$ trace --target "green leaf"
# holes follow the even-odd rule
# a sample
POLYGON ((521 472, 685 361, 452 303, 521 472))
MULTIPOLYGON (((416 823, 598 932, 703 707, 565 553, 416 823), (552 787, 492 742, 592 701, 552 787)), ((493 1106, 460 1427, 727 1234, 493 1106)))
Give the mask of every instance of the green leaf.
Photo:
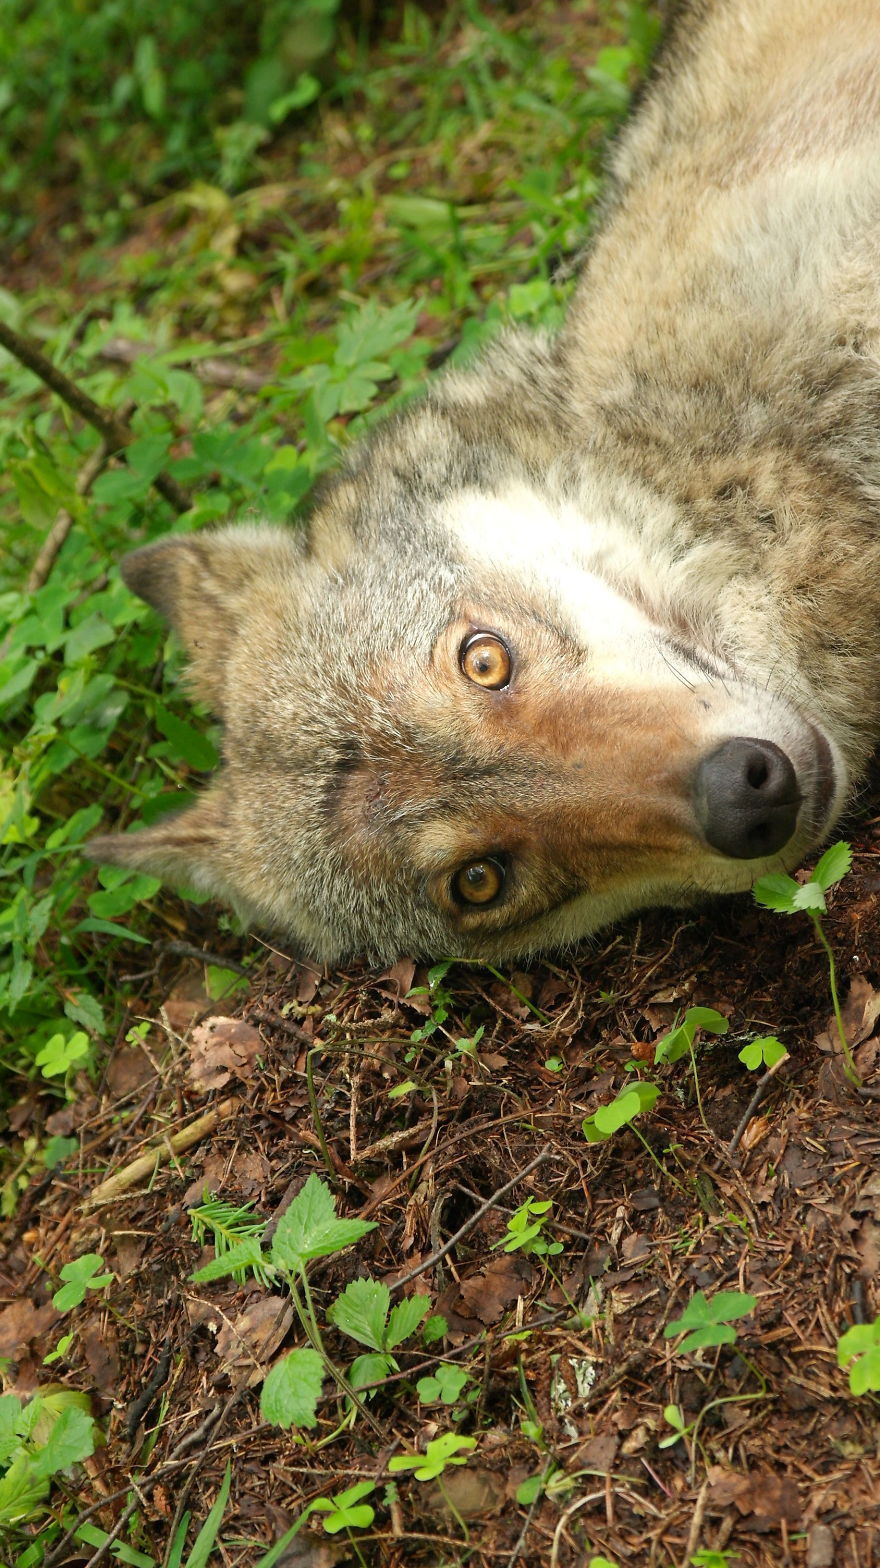
POLYGON ((738 1054, 738 1058, 749 1070, 756 1070, 763 1065, 768 1070, 788 1055, 787 1050, 775 1036, 758 1037, 743 1047, 738 1054))
POLYGON ((49 1477, 90 1456, 94 1452, 95 1422, 91 1416, 76 1406, 63 1409, 54 1424, 48 1439, 38 1454, 31 1460, 33 1473, 36 1477, 49 1477))
POLYGON ((776 912, 792 913, 795 909, 794 898, 799 889, 799 884, 791 877, 781 873, 765 876, 757 881, 752 890, 755 902, 776 912))
POLYGON ((385 1350, 386 1320, 390 1303, 390 1290, 383 1282, 365 1278, 352 1280, 327 1311, 328 1319, 340 1330, 356 1340, 374 1350, 385 1350))
POLYGON ((99 1254, 88 1253, 63 1266, 59 1275, 66 1283, 53 1295, 52 1304, 58 1312, 66 1312, 78 1305, 85 1299, 87 1290, 105 1288, 115 1277, 112 1272, 102 1274, 98 1272, 104 1264, 99 1254))
POLYGON ((854 1325, 839 1338, 837 1345, 837 1360, 840 1368, 849 1367, 849 1383, 851 1392, 857 1396, 870 1392, 880 1392, 880 1315, 871 1323, 854 1325))
POLYGON ((369 1389, 366 1397, 371 1397, 375 1389, 370 1385, 382 1385, 390 1373, 397 1370, 397 1364, 391 1356, 382 1352, 371 1351, 355 1358, 349 1369, 348 1381, 355 1390, 369 1389))
POLYGON ((229 1495, 231 1483, 231 1462, 228 1462, 218 1495, 208 1515, 197 1536, 187 1560, 186 1568, 205 1568, 211 1555, 222 1521, 229 1495))
POLYGON ((280 1219, 272 1242, 271 1257, 273 1264, 292 1272, 300 1269, 306 1260, 332 1254, 352 1244, 377 1226, 374 1222, 339 1219, 336 1215, 333 1196, 326 1184, 313 1172, 280 1219))
POLYGON ((797 910, 826 912, 826 904, 824 893, 818 883, 811 881, 799 886, 792 898, 793 909, 797 910))
POLYGON ((196 771, 210 772, 219 765, 219 755, 212 741, 207 736, 173 714, 161 704, 157 704, 154 715, 157 728, 171 743, 176 753, 196 771))
POLYGON ((77 1031, 68 1038, 61 1033, 55 1033, 37 1055, 35 1064, 41 1068, 42 1075, 47 1078, 63 1076, 73 1064, 87 1056, 90 1050, 90 1042, 88 1037, 83 1031, 77 1031))
POLYGON ((260 1402, 261 1413, 264 1419, 286 1430, 294 1426, 312 1428, 317 1424, 317 1403, 320 1396, 324 1373, 324 1365, 319 1353, 309 1346, 294 1350, 272 1366, 264 1382, 260 1402))
POLYGON ((424 1455, 416 1454, 402 1454, 392 1456, 388 1463, 388 1472, 395 1473, 409 1469, 413 1470, 416 1479, 423 1481, 432 1480, 441 1475, 448 1464, 460 1465, 467 1463, 467 1451, 476 1447, 476 1439, 458 1436, 455 1432, 446 1432, 430 1441, 424 1455))
POLYGON ((757 1297, 746 1293, 733 1291, 719 1291, 709 1300, 703 1291, 697 1291, 680 1317, 669 1323, 664 1330, 664 1337, 670 1338, 687 1329, 695 1330, 676 1348, 678 1354, 685 1354, 696 1348, 735 1342, 736 1331, 728 1327, 729 1322, 752 1313, 757 1303, 757 1297))
POLYGON ((256 1271, 271 1268, 266 1255, 262 1250, 258 1237, 247 1237, 216 1256, 192 1275, 191 1279, 195 1282, 207 1282, 233 1274, 242 1269, 256 1271))
POLYGON ((385 1335, 385 1348, 394 1349, 415 1332, 425 1317, 430 1307, 430 1298, 424 1295, 415 1294, 402 1299, 395 1305, 390 1314, 385 1335))
POLYGON ((421 304, 414 300, 404 300, 390 307, 382 307, 370 299, 343 322, 338 331, 335 361, 339 366, 358 367, 383 358, 396 346, 410 337, 414 331, 421 304))
POLYGON ((852 852, 850 844, 840 840, 825 851, 812 872, 811 881, 816 883, 826 892, 850 871, 852 863, 852 852))
POLYGON ((621 1091, 614 1101, 605 1106, 599 1107, 594 1116, 586 1119, 582 1125, 585 1137, 591 1142, 605 1141, 616 1131, 633 1120, 635 1116, 651 1108, 659 1096, 660 1091, 657 1086, 646 1082, 638 1082, 621 1091))

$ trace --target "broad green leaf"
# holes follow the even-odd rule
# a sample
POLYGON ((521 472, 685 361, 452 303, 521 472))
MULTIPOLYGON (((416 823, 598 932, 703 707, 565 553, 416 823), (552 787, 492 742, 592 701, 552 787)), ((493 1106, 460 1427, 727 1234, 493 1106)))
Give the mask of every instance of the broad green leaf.
POLYGON ((291 1352, 271 1368, 264 1382, 260 1402, 261 1413, 264 1419, 286 1430, 294 1426, 312 1428, 317 1424, 317 1403, 320 1396, 324 1373, 323 1361, 317 1351, 308 1346, 291 1352))
POLYGON ((356 1340, 374 1350, 384 1350, 385 1345, 386 1320, 390 1303, 390 1290, 383 1282, 371 1279, 355 1279, 346 1287, 327 1312, 328 1319, 340 1330, 356 1340))
POLYGON ((424 1295, 415 1294, 400 1300, 391 1311, 385 1336, 385 1346, 389 1349, 395 1348, 414 1333, 425 1317, 430 1307, 430 1298, 424 1295))
POLYGON ((695 1350, 734 1343, 736 1339, 736 1331, 731 1327, 725 1324, 712 1324, 696 1330, 689 1334, 685 1338, 676 1348, 677 1354, 688 1354, 695 1350))
POLYGON ((366 1397, 371 1397, 375 1390, 373 1385, 381 1385, 392 1372, 398 1370, 398 1364, 391 1355, 381 1352, 372 1351, 355 1358, 349 1369, 348 1381, 355 1390, 369 1389, 366 1397))
POLYGON ((755 1070, 762 1066, 768 1069, 788 1055, 787 1050, 775 1036, 758 1037, 743 1047, 738 1054, 738 1058, 748 1069, 755 1070))
POLYGON ((90 1456, 94 1451, 95 1422, 92 1417, 81 1409, 74 1407, 68 1407, 62 1411, 55 1423, 47 1441, 40 1451, 32 1460, 33 1474, 39 1477, 48 1477, 90 1456))
POLYGON ((799 886, 792 898, 792 908, 798 910, 826 912, 826 903, 823 891, 818 883, 811 881, 799 886))
POLYGON ((173 714, 161 704, 157 704, 154 715, 157 728, 171 743, 176 753, 195 770, 209 772, 219 765, 219 753, 210 738, 173 714))
POLYGON ((58 1312, 67 1312, 84 1300, 87 1290, 103 1288, 111 1282, 115 1276, 112 1272, 102 1274, 98 1271, 104 1266, 100 1255, 93 1253, 87 1253, 65 1265, 60 1272, 61 1279, 66 1282, 53 1296, 52 1303, 58 1312))
POLYGON ((755 901, 761 905, 777 912, 791 913, 795 907, 793 901, 800 885, 791 877, 781 873, 765 876, 757 881, 752 890, 755 901))
POLYGON ((375 1222, 337 1218, 332 1192, 314 1172, 280 1219, 272 1243, 271 1256, 273 1264, 291 1271, 299 1270, 306 1260, 332 1254, 352 1244, 376 1227, 375 1222))
POLYGON ((696 1006, 688 1009, 685 1019, 696 1028, 720 1036, 726 1034, 729 1029, 728 1020, 716 1010, 708 1007, 696 1006))
POLYGON ((840 840, 825 851, 812 872, 811 881, 815 882, 826 892, 850 871, 852 863, 852 852, 850 844, 840 840))
POLYGON ((656 1085, 642 1082, 630 1086, 624 1090, 608 1105, 599 1107, 594 1116, 585 1120, 582 1130, 589 1141, 604 1141, 620 1128, 632 1121, 634 1117, 651 1108, 659 1096, 660 1090, 656 1085))

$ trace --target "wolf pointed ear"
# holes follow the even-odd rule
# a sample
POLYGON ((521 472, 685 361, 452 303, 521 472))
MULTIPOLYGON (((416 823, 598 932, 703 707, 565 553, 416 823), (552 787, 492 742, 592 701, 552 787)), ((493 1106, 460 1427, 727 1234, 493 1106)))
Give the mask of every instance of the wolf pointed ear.
POLYGON ((93 838, 83 846, 86 856, 100 864, 117 865, 158 877, 175 885, 190 887, 202 893, 229 897, 221 871, 228 835, 227 821, 222 787, 215 787, 204 794, 194 806, 164 819, 150 827, 130 834, 110 834, 93 838))
POLYGON ((270 526, 241 525, 195 535, 170 536, 128 554, 120 567, 127 586, 161 613, 174 627, 190 658, 190 682, 194 692, 218 712, 222 711, 223 669, 231 641, 238 630, 245 603, 256 589, 263 605, 278 599, 303 550, 294 531, 270 526))

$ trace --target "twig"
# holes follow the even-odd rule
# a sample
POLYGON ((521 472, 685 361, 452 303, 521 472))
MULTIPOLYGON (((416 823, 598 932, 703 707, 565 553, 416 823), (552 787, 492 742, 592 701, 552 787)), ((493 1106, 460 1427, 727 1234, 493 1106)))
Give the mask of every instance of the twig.
MULTIPOLYGON (((196 377, 208 383, 221 387, 256 393, 272 383, 274 378, 240 365, 229 365, 223 359, 210 357, 203 359, 178 359, 177 363, 186 363, 196 377)), ((161 353, 155 346, 120 337, 109 339, 98 351, 101 357, 115 363, 132 364, 149 355, 161 353)))
MULTIPOLYGON (((26 583, 26 593, 33 594, 46 582, 56 559, 73 525, 73 515, 65 508, 61 508, 38 553, 26 583)), ((74 488, 76 496, 85 496, 109 459, 110 449, 106 440, 102 439, 86 461, 76 477, 74 488)))
POLYGON ((395 1281, 390 1283, 390 1289, 396 1290, 401 1288, 433 1266, 451 1251, 458 1242, 515 1186, 540 1165, 553 1156, 550 1147, 546 1147, 510 1180, 489 1197, 460 1228, 449 1238, 445 1244, 417 1266, 395 1281))
POLYGON ((144 1177, 151 1176, 159 1165, 172 1156, 189 1148, 210 1134, 217 1126, 237 1109, 239 1102, 234 1096, 218 1104, 191 1124, 172 1135, 95 1187, 84 1201, 84 1208, 92 1208, 106 1204, 127 1191, 144 1177))
MULTIPOLYGON (((32 339, 16 331, 0 318, 0 345, 43 382, 88 423, 98 430, 107 446, 108 454, 122 450, 134 440, 135 434, 127 422, 111 411, 100 406, 49 359, 32 339)), ((151 481, 159 492, 179 514, 190 509, 191 501, 185 490, 167 473, 161 472, 151 481)))
POLYGON ((685 1561, 689 1562, 696 1551, 705 1515, 708 1499, 709 1481, 705 1480, 698 1495, 692 1518, 685 1554, 685 1561))
POLYGON ((770 1081, 782 1066, 789 1058, 787 1054, 778 1059, 765 1073, 759 1080, 752 1097, 728 1145, 727 1151, 730 1155, 734 1153, 749 1121, 761 1100, 770 1081))

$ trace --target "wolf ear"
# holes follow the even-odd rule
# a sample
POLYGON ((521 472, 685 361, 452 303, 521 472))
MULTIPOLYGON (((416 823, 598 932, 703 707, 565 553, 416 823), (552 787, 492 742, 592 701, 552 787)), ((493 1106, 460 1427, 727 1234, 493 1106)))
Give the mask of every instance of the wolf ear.
POLYGON ((117 865, 158 877, 173 884, 187 886, 200 892, 228 898, 221 870, 228 833, 222 787, 215 787, 204 794, 194 806, 135 833, 103 835, 92 839, 83 847, 89 858, 101 864, 117 865))
POLYGON ((231 642, 238 630, 245 603, 257 588, 262 604, 278 598, 303 550, 294 532, 276 527, 241 525, 197 535, 171 536, 126 555, 120 568, 127 587, 160 612, 173 626, 189 655, 191 688, 218 713, 222 710, 223 670, 231 642))

